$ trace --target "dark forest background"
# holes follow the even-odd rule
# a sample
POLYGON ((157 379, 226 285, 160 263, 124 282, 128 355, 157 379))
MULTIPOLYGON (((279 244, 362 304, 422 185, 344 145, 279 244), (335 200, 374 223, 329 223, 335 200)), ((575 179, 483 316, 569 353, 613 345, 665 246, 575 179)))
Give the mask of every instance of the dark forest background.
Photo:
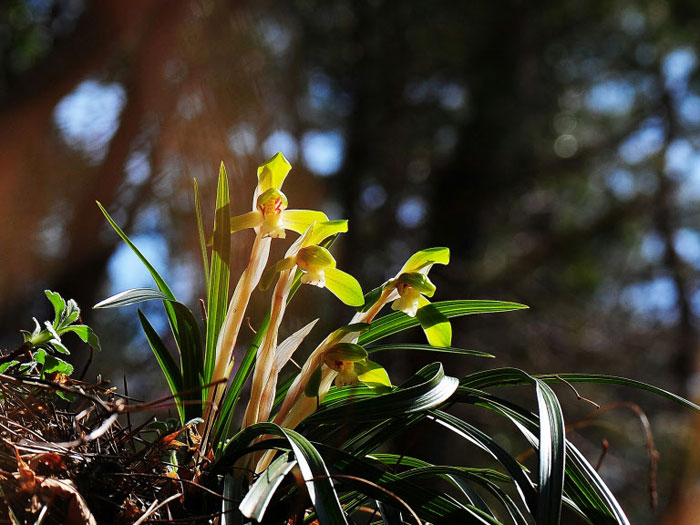
MULTIPOLYGON (((77 300, 104 343, 85 376, 103 375, 121 388, 126 373, 132 394, 150 399, 167 389, 131 311, 90 311, 90 306, 113 292, 150 283, 147 275, 107 226, 94 202, 100 200, 167 277, 179 298, 194 308, 203 291, 191 189, 192 176, 202 186, 207 225, 211 220, 218 163, 223 160, 231 177, 234 213, 248 212, 257 165, 279 149, 295 166, 284 188, 292 207, 320 207, 332 218, 349 218, 350 230, 334 248, 340 266, 356 275, 367 291, 395 272, 408 255, 426 246, 450 246, 453 262, 432 272, 440 299, 477 298, 511 300, 529 304, 529 311, 454 321, 455 345, 495 353, 496 361, 448 360, 448 370, 456 376, 483 367, 517 366, 533 373, 582 371, 618 374, 654 383, 697 400, 700 396, 698 317, 700 313, 700 4, 693 0, 527 1, 299 0, 287 2, 226 2, 222 0, 6 0, 0 3, 0 348, 17 347, 20 331, 48 313, 45 287, 77 300)), ((610 445, 600 471, 620 497, 633 523, 695 524, 700 513, 700 422, 669 402, 620 388, 581 387, 581 394, 606 407, 596 419, 584 420, 594 409, 563 386, 558 390, 568 409, 569 435, 595 463, 605 438, 610 445), (652 474, 639 406, 649 418, 660 457, 658 475, 652 474), (658 490, 658 508, 650 507, 650 485, 658 490)), ((291 330, 323 310, 325 330, 346 321, 351 313, 317 290, 302 290, 284 330, 291 330)), ((425 362, 420 356, 395 354, 384 359, 396 382, 425 362)), ((485 462, 475 451, 439 444, 444 461, 485 462)), ((233 239, 234 267, 242 270, 252 236, 242 232, 233 239)), ((79 371, 89 358, 82 347, 72 356, 79 371)), ((250 313, 254 325, 266 305, 262 296, 250 313)), ((528 452, 504 430, 501 441, 528 452)), ((474 419, 487 425, 492 419, 475 412, 474 419)), ((417 438, 429 447, 430 435, 417 438)))

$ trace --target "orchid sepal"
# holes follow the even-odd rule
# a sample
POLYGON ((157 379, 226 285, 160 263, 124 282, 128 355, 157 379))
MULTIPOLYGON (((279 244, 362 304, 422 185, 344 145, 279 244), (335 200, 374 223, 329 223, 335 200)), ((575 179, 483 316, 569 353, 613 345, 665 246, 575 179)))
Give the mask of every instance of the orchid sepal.
POLYGON ((452 332, 450 320, 426 299, 422 297, 416 314, 416 318, 419 322, 423 330, 430 345, 437 347, 449 347, 452 343, 452 332))
POLYGON ((390 389, 393 387, 386 371, 382 366, 375 362, 368 360, 356 363, 354 365, 359 380, 371 388, 376 389, 390 389))
POLYGON ((291 165, 287 160, 282 153, 278 152, 257 168, 258 187, 261 194, 272 188, 280 190, 287 175, 291 169, 291 165))
POLYGON ((349 306, 357 307, 363 304, 364 298, 361 287, 357 280, 351 275, 336 268, 327 268, 325 271, 325 284, 326 288, 345 304, 349 306))
POLYGON ((433 264, 440 264, 447 265, 449 261, 450 252, 448 248, 442 247, 434 247, 432 248, 428 248, 415 253, 406 262, 399 273, 400 274, 404 273, 419 272, 425 274, 429 271, 433 264))

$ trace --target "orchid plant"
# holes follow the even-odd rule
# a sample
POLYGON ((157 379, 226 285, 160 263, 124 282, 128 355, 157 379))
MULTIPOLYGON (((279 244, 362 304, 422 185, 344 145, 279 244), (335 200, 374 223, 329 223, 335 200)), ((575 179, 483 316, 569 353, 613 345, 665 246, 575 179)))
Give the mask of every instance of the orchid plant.
POLYGON ((225 495, 217 504, 222 523, 240 523, 242 518, 288 523, 344 523, 363 512, 386 523, 526 523, 559 524, 563 515, 577 516, 589 523, 628 523, 625 513, 594 468, 566 437, 562 410, 549 382, 601 382, 625 384, 653 391, 700 412, 700 407, 655 387, 613 376, 568 374, 533 376, 512 367, 476 372, 459 379, 446 375, 440 362, 428 365, 397 387, 384 368, 369 357, 378 352, 414 350, 490 358, 491 354, 453 348, 451 318, 465 315, 523 310, 525 306, 514 302, 471 300, 431 301, 437 290, 428 275, 433 266, 449 264, 449 249, 441 247, 424 249, 411 256, 395 276, 364 295, 356 278, 338 268, 330 249, 336 238, 348 230, 347 220, 331 220, 321 211, 289 209, 282 187, 292 166, 279 152, 259 167, 251 211, 232 217, 227 173, 222 163, 219 173, 213 231, 209 236, 204 229, 198 187, 194 181, 195 203, 207 292, 204 331, 191 311, 176 299, 169 286, 100 204, 102 211, 113 228, 148 268, 157 287, 128 290, 97 303, 96 308, 126 306, 149 300, 162 300, 176 347, 177 362, 143 312, 138 314, 149 344, 171 389, 180 427, 198 433, 196 454, 180 461, 173 454, 169 474, 206 484, 225 495), (434 465, 418 457, 379 452, 389 441, 423 422, 430 422, 465 439, 496 459, 497 469, 434 465), (309 340, 318 318, 283 339, 283 319, 298 287, 305 284, 326 289, 355 312, 347 322, 320 340, 299 368, 284 376, 285 367, 302 344, 309 340), (452 404, 469 404, 489 409, 514 425, 536 451, 534 469, 528 469, 490 435, 446 411, 452 404), (229 262, 232 234, 252 228, 255 235, 247 265, 231 294, 229 262), (239 341, 251 296, 271 289, 269 310, 246 348, 239 341), (538 408, 537 414, 488 392, 487 386, 533 385, 538 408), (384 338, 420 325, 428 344, 374 344, 384 338), (281 260, 269 264, 271 242, 283 242, 289 231, 297 235, 281 260), (418 483, 429 478, 446 481, 454 490, 452 494, 418 483), (237 421, 235 408, 250 387, 243 418, 237 421), (380 316, 385 307, 393 312, 380 316))

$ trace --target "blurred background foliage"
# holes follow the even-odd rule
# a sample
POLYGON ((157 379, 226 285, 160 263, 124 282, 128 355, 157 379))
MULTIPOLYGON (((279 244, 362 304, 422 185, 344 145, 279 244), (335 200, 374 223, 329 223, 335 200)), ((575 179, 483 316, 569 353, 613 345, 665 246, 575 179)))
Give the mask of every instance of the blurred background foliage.
MULTIPOLYGON (((108 228, 93 201, 99 199, 165 275, 179 298, 194 308, 203 291, 191 192, 192 176, 201 182, 207 223, 211 220, 218 163, 223 159, 231 176, 234 213, 248 211, 258 163, 281 150, 295 166, 285 190, 293 207, 319 207, 332 218, 350 218, 350 231, 336 246, 337 258, 368 290, 393 274, 409 254, 426 246, 449 245, 453 263, 433 272, 439 298, 487 298, 519 301, 531 305, 531 311, 455 321, 455 345, 496 353, 497 361, 451 360, 447 367, 455 376, 485 366, 519 366, 530 372, 586 371, 620 374, 657 384, 697 400, 700 395, 698 320, 700 313, 700 78, 698 67, 700 4, 689 0, 498 2, 363 0, 225 2, 221 0, 4 0, 0 12, 0 347, 13 348, 19 344, 18 330, 49 311, 42 290, 49 287, 77 300, 104 343, 85 377, 100 373, 121 387, 124 373, 134 396, 152 398, 166 389, 131 311, 93 312, 88 307, 113 292, 149 284, 148 276, 108 228)), ((591 421, 582 421, 594 409, 563 386, 559 391, 569 410, 570 435, 592 459, 601 453, 601 439, 610 443, 601 471, 636 523, 697 523, 699 422, 665 401, 610 387, 586 387, 581 393, 604 406, 619 400, 642 405, 650 419, 660 456, 658 476, 648 474, 649 454, 640 420, 629 406, 615 406, 591 421), (658 485, 659 508, 650 509, 649 485, 658 485)), ((350 314, 318 290, 302 290, 284 329, 287 333, 309 320, 310 312, 328 312, 322 328, 333 329, 350 314)), ((425 361, 398 354, 384 361, 398 381, 425 361)), ((243 269, 252 235, 239 233, 233 246, 235 272, 243 269)), ((442 446, 441 452, 473 463, 472 452, 442 446)), ((251 309, 255 327, 268 300, 263 295, 251 309)), ((85 349, 74 354, 78 371, 89 357, 85 349)), ((164 328, 157 305, 146 310, 164 328)))

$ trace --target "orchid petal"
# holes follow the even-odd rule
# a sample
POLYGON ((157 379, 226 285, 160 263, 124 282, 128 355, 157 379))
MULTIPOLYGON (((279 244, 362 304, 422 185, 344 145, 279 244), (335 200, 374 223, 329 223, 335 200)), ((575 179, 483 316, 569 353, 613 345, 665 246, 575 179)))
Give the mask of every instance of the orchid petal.
POLYGON ((319 319, 315 319, 288 337, 281 343, 278 346, 276 352, 276 367, 278 371, 287 363, 296 350, 313 328, 319 319))
POLYGON ((325 268, 326 287, 339 299, 346 304, 350 306, 360 306, 364 304, 364 298, 361 287, 354 277, 336 268, 325 268))
POLYGON ((263 223, 263 214, 259 211, 252 211, 247 213, 240 215, 231 218, 231 234, 244 229, 257 227, 263 223))
POLYGON ((449 263, 449 257, 450 253, 448 248, 440 247, 435 248, 430 248, 422 250, 412 255, 404 265, 399 274, 404 273, 416 272, 427 273, 427 272, 433 264, 443 264, 445 265, 449 263))
POLYGON ((285 228, 296 232, 300 234, 304 233, 309 226, 315 222, 321 223, 328 221, 328 217, 322 212, 314 210, 296 210, 284 210, 282 213, 282 220, 285 228))
POLYGON ((333 221, 317 222, 313 227, 310 236, 303 242, 303 246, 317 245, 330 236, 340 233, 344 233, 348 231, 348 220, 337 220, 333 221))
POLYGON ((417 312, 416 317, 424 331, 428 341, 431 346, 442 347, 447 347, 451 346, 452 329, 448 318, 434 307, 427 299, 423 298, 420 302, 422 305, 417 312))
POLYGON ((292 167, 283 154, 278 152, 260 166, 258 168, 257 172, 259 184, 258 185, 261 193, 273 188, 280 189, 287 175, 292 167))

